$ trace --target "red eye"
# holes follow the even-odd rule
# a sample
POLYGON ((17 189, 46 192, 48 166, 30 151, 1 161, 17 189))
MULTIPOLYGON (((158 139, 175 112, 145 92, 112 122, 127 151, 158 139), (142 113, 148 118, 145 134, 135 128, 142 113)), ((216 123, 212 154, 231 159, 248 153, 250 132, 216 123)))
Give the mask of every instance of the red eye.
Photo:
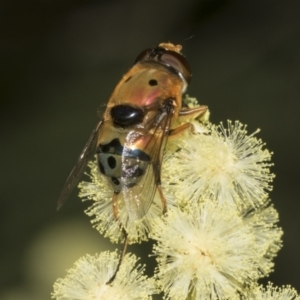
POLYGON ((174 72, 185 79, 187 83, 189 83, 191 79, 191 70, 189 65, 185 58, 180 54, 174 51, 163 49, 165 48, 157 47, 154 48, 150 48, 143 51, 138 55, 134 63, 153 60, 163 64, 164 65, 169 68, 174 72))
POLYGON ((162 55, 161 54, 160 60, 165 64, 171 67, 176 71, 183 76, 185 80, 189 83, 191 79, 191 70, 189 65, 184 57, 180 54, 176 52, 172 51, 166 51, 166 49, 162 55))
POLYGON ((150 54, 153 52, 153 48, 149 48, 145 50, 140 53, 137 57, 135 61, 135 63, 149 59, 150 54))

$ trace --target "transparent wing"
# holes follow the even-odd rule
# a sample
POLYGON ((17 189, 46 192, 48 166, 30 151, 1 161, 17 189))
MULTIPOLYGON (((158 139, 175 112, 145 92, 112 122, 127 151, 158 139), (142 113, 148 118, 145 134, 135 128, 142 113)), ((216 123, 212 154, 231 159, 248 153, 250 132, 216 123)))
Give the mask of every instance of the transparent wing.
POLYGON ((78 183, 84 170, 87 163, 95 153, 97 143, 98 135, 102 122, 103 121, 100 121, 95 128, 90 136, 79 157, 75 165, 69 175, 67 179, 60 195, 58 199, 57 206, 57 210, 59 210, 61 206, 62 206, 69 196, 73 189, 78 183))
MULTIPOLYGON (((150 137, 148 140, 140 150, 149 155, 150 159, 147 163, 143 173, 138 183, 131 186, 130 183, 130 177, 126 175, 126 171, 122 179, 124 186, 122 192, 128 214, 131 219, 140 219, 147 213, 153 201, 157 188, 157 184, 160 184, 160 170, 163 151, 167 140, 167 135, 172 115, 172 112, 163 112, 155 118, 159 121, 154 123, 151 133, 146 132, 150 137)), ((138 156, 136 159, 136 165, 142 164, 138 156)), ((126 157, 124 157, 125 163, 124 162, 123 173, 126 169, 126 157)))

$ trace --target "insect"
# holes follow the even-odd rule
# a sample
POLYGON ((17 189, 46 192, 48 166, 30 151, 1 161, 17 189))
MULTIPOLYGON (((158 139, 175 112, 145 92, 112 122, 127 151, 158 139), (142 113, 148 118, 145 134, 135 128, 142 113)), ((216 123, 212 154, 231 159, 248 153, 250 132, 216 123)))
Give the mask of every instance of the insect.
POLYGON ((129 218, 135 220, 145 216, 153 200, 155 193, 158 192, 163 205, 163 212, 167 211, 167 205, 161 186, 161 166, 163 153, 168 137, 177 135, 193 126, 187 122, 175 127, 175 123, 179 124, 186 117, 198 118, 207 111, 207 106, 201 106, 191 109, 182 107, 182 95, 185 91, 191 78, 191 70, 186 60, 181 53, 181 46, 168 43, 161 43, 157 47, 146 49, 138 55, 133 66, 123 77, 114 90, 109 100, 102 119, 97 125, 87 142, 76 164, 72 170, 64 186, 58 201, 58 209, 61 207, 79 180, 89 159, 96 154, 98 161, 99 171, 112 188, 112 197, 114 217, 118 219, 118 198, 123 197, 129 218))

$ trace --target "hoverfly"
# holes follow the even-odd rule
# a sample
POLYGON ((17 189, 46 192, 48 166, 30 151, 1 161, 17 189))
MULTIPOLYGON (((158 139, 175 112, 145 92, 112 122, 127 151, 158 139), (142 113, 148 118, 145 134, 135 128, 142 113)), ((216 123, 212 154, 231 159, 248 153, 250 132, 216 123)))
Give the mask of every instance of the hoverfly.
MULTIPOLYGON (((191 109, 182 107, 182 95, 185 91, 191 78, 191 70, 186 60, 181 53, 181 46, 168 43, 161 43, 157 47, 146 49, 138 55, 133 66, 123 77, 114 90, 109 100, 102 119, 97 125, 87 142, 77 162, 66 181, 58 201, 58 209, 61 207, 79 180, 89 159, 96 153, 98 161, 99 171, 111 186, 114 217, 118 219, 118 198, 121 194, 125 203, 129 218, 136 219, 142 218, 147 212, 157 190, 162 203, 164 213, 167 209, 167 204, 161 188, 161 170, 162 156, 168 137, 178 134, 187 129, 192 127, 191 123, 184 123, 176 127, 174 123, 186 117, 198 118, 207 111, 207 106, 201 106, 191 109)), ((127 243, 126 230, 125 231, 125 244, 127 243)))

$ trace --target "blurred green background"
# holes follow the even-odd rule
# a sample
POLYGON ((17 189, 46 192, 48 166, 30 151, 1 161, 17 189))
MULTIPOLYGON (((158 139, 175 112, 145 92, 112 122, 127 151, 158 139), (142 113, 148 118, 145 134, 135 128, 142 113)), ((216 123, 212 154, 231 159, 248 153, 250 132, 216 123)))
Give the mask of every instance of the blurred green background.
POLYGON ((1 115, 1 150, 0 253, 0 300, 49 299, 54 279, 65 274, 65 269, 70 268, 75 260, 87 252, 92 254, 111 247, 90 225, 88 217, 82 213, 87 204, 80 202, 75 192, 62 209, 56 213, 56 201, 67 176, 98 119, 96 111, 106 103, 113 89, 122 76, 131 66, 136 56, 144 49, 167 41, 182 44, 184 53, 192 67, 193 77, 188 93, 210 108, 212 122, 217 123, 229 119, 248 124, 249 133, 261 127, 259 136, 267 143, 267 147, 275 153, 273 159, 276 176, 271 197, 280 214, 280 224, 284 230, 284 246, 275 261, 275 272, 268 278, 277 285, 290 284, 300 291, 300 244, 299 240, 300 218, 299 176, 300 164, 300 109, 300 0, 234 0, 149 1, 27 0, 7 0, 0 3, 1 115))

